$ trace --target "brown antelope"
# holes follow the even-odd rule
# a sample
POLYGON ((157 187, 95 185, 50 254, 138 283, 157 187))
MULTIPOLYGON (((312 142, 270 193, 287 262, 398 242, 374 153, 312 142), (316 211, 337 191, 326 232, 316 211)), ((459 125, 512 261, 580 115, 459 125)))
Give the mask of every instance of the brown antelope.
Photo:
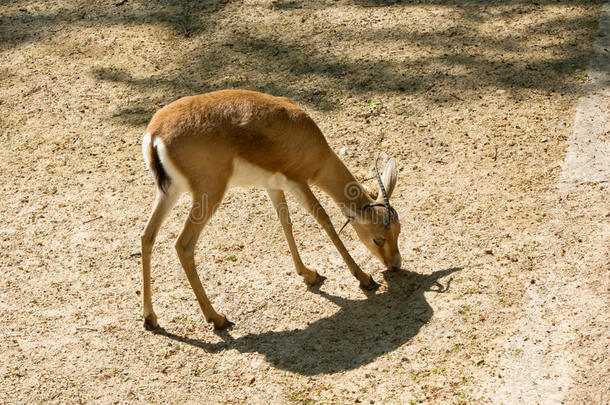
POLYGON ((291 191, 300 203, 323 227, 363 289, 375 289, 379 285, 355 263, 340 239, 327 214, 310 189, 312 183, 331 196, 351 223, 363 244, 390 269, 400 269, 401 259, 397 243, 400 227, 397 214, 388 202, 397 180, 396 161, 390 158, 381 176, 374 166, 380 189, 376 201, 370 196, 331 149, 317 126, 304 110, 288 99, 246 90, 224 90, 180 99, 159 110, 148 125, 143 141, 143 153, 148 167, 155 179, 158 189, 156 201, 142 237, 143 304, 144 326, 148 329, 158 328, 157 319, 152 307, 150 266, 152 248, 160 226, 167 214, 183 193, 190 192, 192 199, 192 208, 175 246, 181 263, 207 322, 212 322, 217 330, 233 325, 225 316, 216 312, 209 301, 197 273, 194 258, 195 245, 204 227, 221 201, 228 187, 252 185, 266 188, 283 228, 297 272, 308 285, 320 284, 325 278, 303 264, 294 239, 284 191, 291 191))

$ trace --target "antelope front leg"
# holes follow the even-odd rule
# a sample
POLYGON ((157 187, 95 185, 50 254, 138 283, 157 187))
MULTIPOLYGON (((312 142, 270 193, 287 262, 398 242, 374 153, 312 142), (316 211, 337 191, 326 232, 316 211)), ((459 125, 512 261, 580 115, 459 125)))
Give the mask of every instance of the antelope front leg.
POLYGON ((291 252, 297 274, 302 276, 307 285, 312 286, 324 282, 324 277, 319 275, 316 271, 307 268, 303 263, 299 254, 293 234, 292 229, 292 225, 289 214, 287 202, 286 202, 284 193, 282 190, 274 189, 266 189, 269 195, 278 216, 291 252))
POLYGON ((351 273, 359 280, 361 288, 369 290, 376 289, 379 285, 375 282, 371 276, 362 271, 360 267, 355 262, 347 250, 336 232, 328 215, 315 196, 311 191, 307 184, 301 184, 295 194, 298 200, 319 223, 324 229, 341 255, 348 267, 351 273))

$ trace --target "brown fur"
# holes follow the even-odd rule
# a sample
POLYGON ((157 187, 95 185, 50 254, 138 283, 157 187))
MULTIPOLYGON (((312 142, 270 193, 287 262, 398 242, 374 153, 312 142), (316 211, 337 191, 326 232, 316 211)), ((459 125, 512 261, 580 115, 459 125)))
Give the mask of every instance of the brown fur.
POLYGON ((153 137, 159 137, 166 146, 170 157, 184 174, 197 169, 205 170, 211 161, 222 166, 229 166, 235 156, 240 157, 268 171, 284 173, 290 180, 309 182, 320 169, 320 165, 333 158, 333 153, 318 127, 303 110, 287 99, 251 91, 237 90, 225 90, 180 99, 159 110, 153 117, 147 129, 153 137), (294 159, 295 154, 303 159, 294 159), (206 156, 202 160, 202 152, 206 156))

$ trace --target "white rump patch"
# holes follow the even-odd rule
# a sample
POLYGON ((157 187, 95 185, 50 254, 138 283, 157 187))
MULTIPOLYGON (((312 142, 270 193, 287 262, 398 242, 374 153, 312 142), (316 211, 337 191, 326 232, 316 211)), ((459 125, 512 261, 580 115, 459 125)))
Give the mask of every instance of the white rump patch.
POLYGON ((168 192, 177 192, 180 194, 191 191, 187 178, 182 174, 169 157, 165 146, 160 138, 154 138, 154 145, 156 149, 162 165, 170 179, 170 186, 168 192))
POLYGON ((142 142, 142 151, 145 163, 146 163, 146 167, 149 171, 150 169, 150 155, 149 153, 150 149, 151 135, 148 131, 144 136, 142 142))
MULTIPOLYGON (((160 161, 167 174, 170 179, 170 185, 167 193, 176 193, 181 194, 190 191, 190 187, 186 178, 178 169, 168 156, 166 148, 161 139, 155 137, 154 144, 160 161)), ((145 133, 142 143, 142 150, 147 169, 151 171, 150 153, 151 133, 145 133)))

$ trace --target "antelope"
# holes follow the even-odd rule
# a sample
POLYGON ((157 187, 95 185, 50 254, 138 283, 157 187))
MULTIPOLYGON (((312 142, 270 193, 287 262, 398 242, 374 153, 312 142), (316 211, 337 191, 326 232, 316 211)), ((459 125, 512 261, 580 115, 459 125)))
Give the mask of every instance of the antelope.
POLYGON ((380 189, 376 199, 358 182, 330 147, 319 128, 303 109, 287 98, 246 90, 223 90, 181 98, 158 110, 151 119, 143 139, 143 156, 158 188, 156 201, 142 236, 143 309, 144 327, 150 331, 159 328, 152 305, 151 290, 151 254, 158 231, 168 213, 183 193, 191 193, 192 205, 184 227, 174 247, 207 323, 212 322, 216 330, 233 326, 226 316, 215 311, 206 294, 197 273, 194 257, 196 243, 204 227, 220 203, 227 189, 233 186, 256 186, 265 188, 275 209, 287 240, 296 271, 308 286, 319 285, 326 278, 304 265, 297 249, 284 191, 292 192, 297 200, 317 221, 329 236, 362 289, 373 290, 379 286, 352 258, 336 232, 326 212, 310 189, 310 185, 317 186, 334 200, 352 225, 363 244, 390 270, 398 270, 402 264, 397 241, 401 226, 397 214, 389 201, 398 179, 395 158, 389 159, 380 176, 376 161, 375 170, 380 189))

